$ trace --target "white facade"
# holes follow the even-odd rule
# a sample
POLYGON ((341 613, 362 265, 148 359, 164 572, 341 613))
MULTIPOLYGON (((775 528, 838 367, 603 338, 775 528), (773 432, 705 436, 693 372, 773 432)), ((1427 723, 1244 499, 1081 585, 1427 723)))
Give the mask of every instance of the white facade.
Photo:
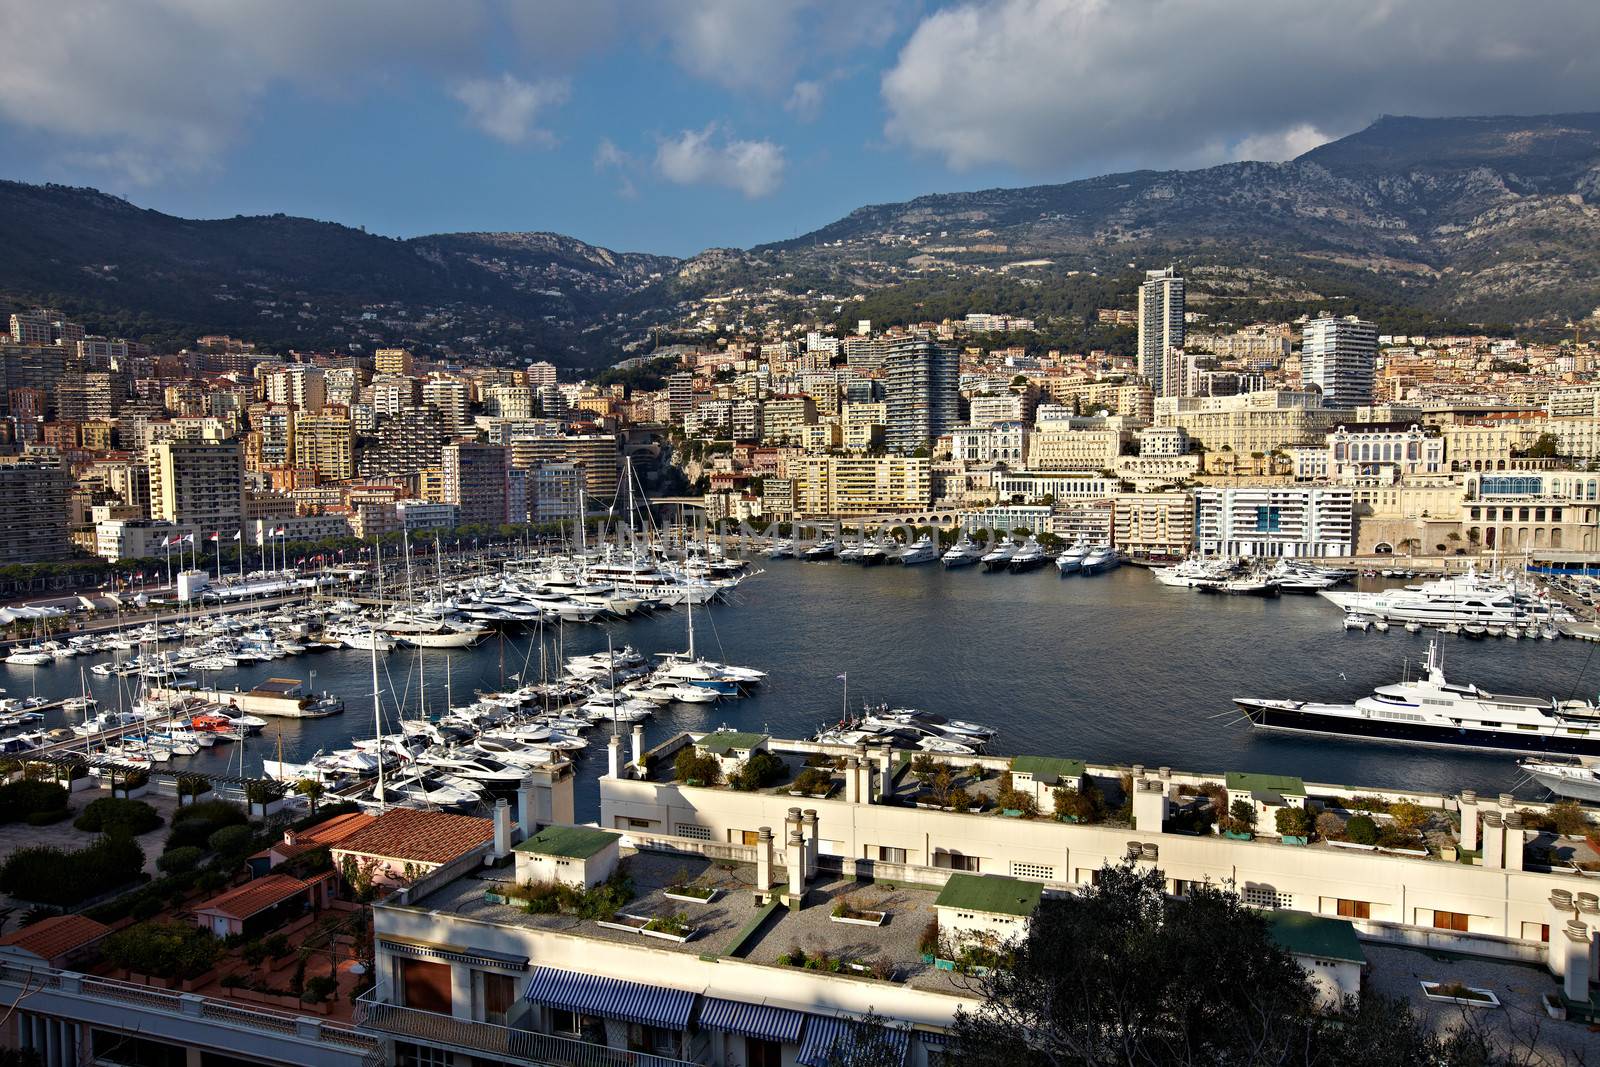
POLYGON ((1183 390, 1182 351, 1185 340, 1185 281, 1169 268, 1161 271, 1148 271, 1138 294, 1138 370, 1151 384, 1156 396, 1179 396, 1183 390))
POLYGON ((1353 491, 1347 488, 1306 486, 1245 486, 1200 489, 1196 493, 1198 551, 1207 555, 1276 557, 1341 557, 1351 555, 1354 546, 1353 491))
POLYGON ((1325 317, 1312 320, 1304 327, 1301 360, 1302 383, 1307 389, 1315 385, 1322 391, 1324 408, 1353 407, 1371 404, 1377 352, 1377 330, 1374 324, 1350 316, 1341 318, 1325 317))

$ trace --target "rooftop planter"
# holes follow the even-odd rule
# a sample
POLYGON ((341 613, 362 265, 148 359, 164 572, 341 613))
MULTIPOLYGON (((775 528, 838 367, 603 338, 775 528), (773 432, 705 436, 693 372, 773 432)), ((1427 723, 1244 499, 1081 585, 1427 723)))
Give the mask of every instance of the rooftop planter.
POLYGON ((1568 1017, 1568 1008, 1559 994, 1546 992, 1542 998, 1543 1007, 1549 1017, 1558 1021, 1565 1021, 1568 1017))
POLYGON ((597 925, 605 928, 634 933, 682 944, 692 939, 697 929, 688 924, 686 917, 679 915, 648 916, 619 913, 609 920, 596 920, 597 925))
POLYGON ((857 907, 846 897, 835 903, 830 916, 831 922, 862 926, 882 926, 888 918, 888 912, 857 907))
POLYGON ((708 903, 715 899, 720 891, 717 887, 700 885, 695 883, 686 883, 669 886, 663 892, 663 896, 670 900, 703 904, 708 903))
POLYGON ((1497 1008, 1501 1006, 1497 997, 1492 990, 1465 986, 1459 982, 1445 983, 1422 981, 1420 985, 1425 997, 1430 1000, 1477 1008, 1497 1008))
POLYGON ((1253 839, 1253 833, 1246 831, 1223 830, 1220 835, 1228 839, 1238 841, 1249 841, 1253 839))
POLYGON ((1308 836, 1292 835, 1280 835, 1280 839, 1283 844, 1293 846, 1306 846, 1309 842, 1308 836))

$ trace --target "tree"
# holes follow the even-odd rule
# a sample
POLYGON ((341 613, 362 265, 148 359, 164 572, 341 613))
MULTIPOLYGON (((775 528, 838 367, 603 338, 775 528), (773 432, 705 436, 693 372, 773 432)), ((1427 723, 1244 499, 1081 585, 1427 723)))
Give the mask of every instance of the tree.
POLYGON ((1327 1015, 1319 1012, 1316 991, 1295 959, 1273 940, 1266 920, 1227 888, 1205 884, 1193 887, 1185 900, 1165 896, 1163 872, 1125 864, 1102 868, 1098 882, 1078 897, 1043 899, 1025 935, 1005 953, 1006 963, 973 980, 982 1006, 958 1012, 947 1062, 980 1067, 1064 1067, 1082 1064, 1304 1064, 1330 1067, 1347 1064, 1477 1064, 1503 1062, 1478 1034, 1439 1040, 1403 1004, 1371 991, 1327 1015))
POLYGON ((312 812, 316 811, 321 797, 325 792, 325 786, 314 779, 307 778, 297 781, 294 787, 296 792, 309 800, 312 812))
POLYGON ((1415 835, 1428 821, 1430 816, 1428 810, 1419 805, 1408 801, 1399 801, 1390 806, 1389 813, 1396 829, 1407 835, 1415 835))

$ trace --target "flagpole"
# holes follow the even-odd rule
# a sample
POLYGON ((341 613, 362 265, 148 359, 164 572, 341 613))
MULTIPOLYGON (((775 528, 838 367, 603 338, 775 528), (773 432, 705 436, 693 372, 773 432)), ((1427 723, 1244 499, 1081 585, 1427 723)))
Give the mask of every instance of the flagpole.
POLYGON ((238 558, 241 584, 245 579, 245 543, 243 539, 244 528, 241 525, 238 538, 238 558))

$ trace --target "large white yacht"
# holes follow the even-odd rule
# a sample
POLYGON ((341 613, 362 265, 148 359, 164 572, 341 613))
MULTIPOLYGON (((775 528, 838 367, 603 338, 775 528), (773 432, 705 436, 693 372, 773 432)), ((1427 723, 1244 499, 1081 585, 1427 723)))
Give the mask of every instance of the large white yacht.
POLYGON ((1241 698, 1234 700, 1256 726, 1381 740, 1501 750, 1600 755, 1600 708, 1589 701, 1506 695, 1486 692, 1473 685, 1448 683, 1443 672, 1440 645, 1430 641, 1425 676, 1378 687, 1372 695, 1346 705, 1275 699, 1241 698))
POLYGON ((967 534, 963 533, 961 539, 941 556, 941 563, 946 568, 954 568, 972 565, 978 562, 985 554, 983 547, 972 540, 967 534))
POLYGON ((1550 621, 1550 605, 1513 579, 1487 576, 1470 567, 1465 573, 1409 586, 1375 592, 1321 591, 1321 595, 1346 611, 1395 622, 1416 622, 1426 625, 1466 624, 1487 625, 1515 625, 1542 624, 1550 621))
POLYGON ((981 557, 981 561, 987 571, 1007 570, 1012 558, 1018 550, 1019 546, 1011 537, 1006 536, 995 547, 981 557))

